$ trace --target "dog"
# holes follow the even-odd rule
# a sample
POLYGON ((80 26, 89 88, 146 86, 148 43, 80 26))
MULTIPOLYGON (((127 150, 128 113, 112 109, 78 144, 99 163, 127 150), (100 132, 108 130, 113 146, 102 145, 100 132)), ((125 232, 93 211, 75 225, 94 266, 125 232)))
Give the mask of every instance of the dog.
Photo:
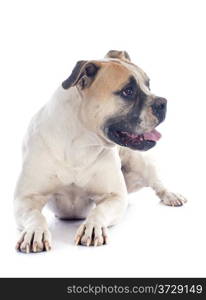
POLYGON ((124 214, 128 204, 127 195, 143 187, 151 187, 164 204, 172 206, 180 206, 187 201, 183 196, 168 191, 160 181, 154 167, 145 157, 142 152, 150 149, 155 146, 161 135, 155 128, 165 119, 167 103, 165 98, 155 96, 150 90, 149 83, 149 78, 145 72, 132 62, 127 51, 110 50, 103 60, 78 61, 71 74, 58 88, 51 99, 32 119, 23 143, 23 167, 17 183, 14 198, 14 208, 17 225, 22 232, 16 246, 18 250, 25 253, 47 251, 51 249, 51 235, 45 218, 42 213, 43 208, 47 203, 59 219, 85 219, 74 237, 75 245, 98 246, 108 243, 108 227, 117 224, 124 214))

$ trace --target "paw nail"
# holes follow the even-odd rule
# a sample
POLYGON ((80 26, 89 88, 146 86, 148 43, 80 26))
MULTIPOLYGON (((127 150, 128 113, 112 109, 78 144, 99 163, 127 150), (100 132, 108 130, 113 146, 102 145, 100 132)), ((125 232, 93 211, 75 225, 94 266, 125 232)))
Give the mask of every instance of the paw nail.
POLYGON ((30 247, 28 243, 26 246, 26 252, 27 254, 30 253, 30 247))
POLYGON ((107 244, 108 244, 108 237, 106 235, 104 238, 104 243, 107 244))
POLYGON ((15 247, 16 250, 19 250, 20 247, 20 243, 17 243, 15 247))
POLYGON ((37 252, 37 242, 35 242, 33 246, 33 252, 37 252))
POLYGON ((80 240, 80 236, 78 236, 75 240, 75 246, 77 246, 78 245, 80 240))
POLYGON ((51 248, 48 241, 45 241, 45 247, 46 251, 50 251, 51 249, 51 248))

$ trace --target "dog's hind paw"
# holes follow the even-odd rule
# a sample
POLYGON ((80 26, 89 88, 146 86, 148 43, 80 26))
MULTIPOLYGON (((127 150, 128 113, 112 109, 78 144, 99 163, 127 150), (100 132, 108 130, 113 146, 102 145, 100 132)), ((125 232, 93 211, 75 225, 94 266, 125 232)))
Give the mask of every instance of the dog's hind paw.
POLYGON ((156 194, 158 195, 158 196, 165 205, 176 207, 174 206, 181 206, 188 201, 187 200, 184 196, 181 195, 181 194, 169 192, 167 191, 162 191, 156 194))

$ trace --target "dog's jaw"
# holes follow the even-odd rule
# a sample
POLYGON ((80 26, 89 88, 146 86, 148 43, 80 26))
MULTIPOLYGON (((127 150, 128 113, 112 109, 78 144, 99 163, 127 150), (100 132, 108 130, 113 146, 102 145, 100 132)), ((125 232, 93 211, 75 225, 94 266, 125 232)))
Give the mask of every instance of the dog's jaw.
POLYGON ((155 129, 151 130, 151 131, 139 134, 132 132, 126 130, 121 128, 115 124, 116 125, 110 125, 109 127, 105 128, 104 132, 108 139, 121 146, 127 147, 133 149, 133 150, 146 151, 154 147, 155 146, 157 141, 161 138, 161 134, 155 129))

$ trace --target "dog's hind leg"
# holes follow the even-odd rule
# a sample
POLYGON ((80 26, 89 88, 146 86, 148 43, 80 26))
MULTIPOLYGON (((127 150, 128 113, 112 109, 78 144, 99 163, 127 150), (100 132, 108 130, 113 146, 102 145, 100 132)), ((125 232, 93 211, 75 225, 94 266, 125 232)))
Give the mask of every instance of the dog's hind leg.
POLYGON ((129 193, 137 191, 140 187, 150 187, 154 190, 156 194, 165 205, 174 206, 180 206, 184 204, 187 200, 183 196, 179 194, 173 193, 167 190, 159 178, 155 167, 152 161, 147 157, 137 151, 129 150, 131 149, 120 147, 119 153, 121 160, 122 166, 122 170, 128 191, 129 193))

